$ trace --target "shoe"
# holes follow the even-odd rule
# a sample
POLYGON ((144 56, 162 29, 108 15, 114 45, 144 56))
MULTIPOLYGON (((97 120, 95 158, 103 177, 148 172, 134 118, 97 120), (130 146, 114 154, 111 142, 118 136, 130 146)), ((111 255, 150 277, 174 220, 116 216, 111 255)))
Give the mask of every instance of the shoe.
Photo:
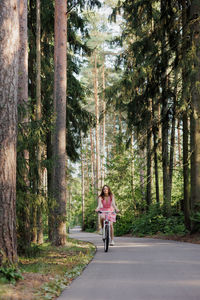
POLYGON ((115 245, 114 240, 111 240, 110 245, 110 246, 114 246, 115 245))

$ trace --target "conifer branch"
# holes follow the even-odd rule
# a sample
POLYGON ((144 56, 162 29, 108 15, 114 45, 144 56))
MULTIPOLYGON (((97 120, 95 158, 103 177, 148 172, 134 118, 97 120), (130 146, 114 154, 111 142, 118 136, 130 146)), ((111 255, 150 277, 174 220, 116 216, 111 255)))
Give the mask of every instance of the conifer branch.
POLYGON ((71 9, 70 7, 68 11, 66 11, 66 15, 70 13, 72 9, 78 5, 78 2, 74 4, 75 5, 72 5, 71 9))

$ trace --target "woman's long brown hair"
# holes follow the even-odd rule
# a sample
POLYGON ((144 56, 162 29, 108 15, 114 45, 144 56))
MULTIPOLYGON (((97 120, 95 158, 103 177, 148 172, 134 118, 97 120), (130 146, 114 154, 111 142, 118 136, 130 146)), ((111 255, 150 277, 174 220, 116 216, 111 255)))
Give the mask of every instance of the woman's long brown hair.
POLYGON ((111 198, 112 200, 112 193, 110 187, 108 185, 104 185, 102 188, 101 194, 98 196, 104 198, 105 195, 103 189, 104 191, 104 187, 107 187, 108 189, 108 194, 111 198))

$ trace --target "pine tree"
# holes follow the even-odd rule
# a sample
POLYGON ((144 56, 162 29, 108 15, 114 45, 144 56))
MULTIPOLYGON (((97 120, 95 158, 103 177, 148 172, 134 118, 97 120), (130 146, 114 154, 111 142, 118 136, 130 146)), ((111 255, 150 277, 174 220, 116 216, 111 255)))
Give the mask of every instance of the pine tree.
MULTIPOLYGON (((193 72, 192 76, 191 99, 191 111, 192 109, 190 126, 191 128, 191 147, 192 151, 191 158, 191 205, 192 209, 195 213, 199 212, 200 202, 199 204, 200 183, 199 185, 200 179, 200 149, 199 145, 200 141, 200 119, 199 92, 200 70, 200 64, 199 66, 200 56, 199 46, 200 42, 200 34, 199 36, 200 28, 200 19, 199 21, 200 13, 200 2, 192 0, 191 2, 190 13, 190 25, 191 35, 193 54, 193 72)), ((196 230, 194 222, 193 224, 193 230, 196 230)))
POLYGON ((0 86, 1 102, 0 125, 0 145, 1 143, 0 152, 0 204, 0 246, 1 250, 0 261, 0 266, 7 261, 10 263, 16 263, 17 259, 16 219, 16 154, 17 132, 17 101, 18 79, 19 49, 19 9, 17 0, 2 0, 0 4, 0 23, 1 27, 0 34, 0 86))
MULTIPOLYGON (((25 148, 23 144, 23 149, 21 152, 21 147, 17 154, 17 166, 18 180, 17 184, 20 185, 21 194, 22 198, 17 195, 17 213, 18 225, 17 229, 18 241, 18 252, 24 252, 30 245, 31 240, 30 227, 30 205, 29 188, 30 184, 29 179, 29 153, 27 145, 24 140, 27 134, 29 118, 28 120, 28 26, 27 22, 28 10, 28 5, 27 0, 19 0, 19 21, 20 31, 19 54, 19 65, 18 92, 18 141, 23 136, 23 141, 26 146, 25 148), (21 187, 19 177, 22 176, 21 182, 23 182, 21 187), (23 206, 21 204, 24 200, 23 206)), ((19 148, 19 142, 18 145, 19 148)))
POLYGON ((66 64, 67 54, 66 50, 67 40, 67 19, 66 15, 67 7, 67 3, 56 0, 55 3, 55 35, 54 70, 55 74, 54 79, 54 104, 56 117, 54 143, 53 147, 54 153, 54 168, 53 177, 54 197, 56 200, 56 204, 54 210, 54 230, 53 243, 58 246, 66 244, 66 93, 67 83, 66 64))

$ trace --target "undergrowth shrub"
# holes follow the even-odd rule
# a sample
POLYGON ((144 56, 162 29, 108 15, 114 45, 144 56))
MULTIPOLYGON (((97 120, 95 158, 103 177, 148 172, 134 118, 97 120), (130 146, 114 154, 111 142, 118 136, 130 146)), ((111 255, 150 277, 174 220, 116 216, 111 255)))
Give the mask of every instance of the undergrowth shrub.
POLYGON ((132 211, 127 211, 121 215, 117 215, 116 223, 114 223, 114 229, 115 235, 119 236, 130 233, 132 229, 134 220, 133 213, 132 211))
POLYGON ((114 226, 115 230, 115 235, 119 235, 118 236, 131 233, 132 234, 138 236, 153 235, 158 233, 168 235, 172 235, 174 234, 179 235, 183 235, 187 232, 186 228, 184 224, 184 216, 182 212, 178 213, 172 209, 172 215, 169 217, 164 216, 161 208, 153 205, 148 211, 136 217, 133 212, 134 211, 128 210, 122 214, 114 226))
POLYGON ((97 212, 96 214, 95 210, 97 206, 97 201, 95 201, 95 195, 91 193, 92 194, 88 195, 85 207, 85 217, 84 230, 92 232, 96 230, 97 228, 97 212))
POLYGON ((9 282, 13 284, 15 284, 17 280, 22 279, 23 279, 23 277, 20 270, 15 267, 16 266, 12 266, 10 267, 1 267, 0 270, 0 282, 3 283, 9 282))
POLYGON ((172 211, 172 215, 169 217, 164 216, 161 209, 155 206, 152 206, 149 210, 149 211, 140 216, 134 220, 132 230, 131 232, 135 235, 140 236, 149 235, 153 235, 159 233, 167 235, 174 235, 172 234, 182 235, 186 233, 186 228, 184 224, 184 217, 182 212, 177 213, 172 211))

